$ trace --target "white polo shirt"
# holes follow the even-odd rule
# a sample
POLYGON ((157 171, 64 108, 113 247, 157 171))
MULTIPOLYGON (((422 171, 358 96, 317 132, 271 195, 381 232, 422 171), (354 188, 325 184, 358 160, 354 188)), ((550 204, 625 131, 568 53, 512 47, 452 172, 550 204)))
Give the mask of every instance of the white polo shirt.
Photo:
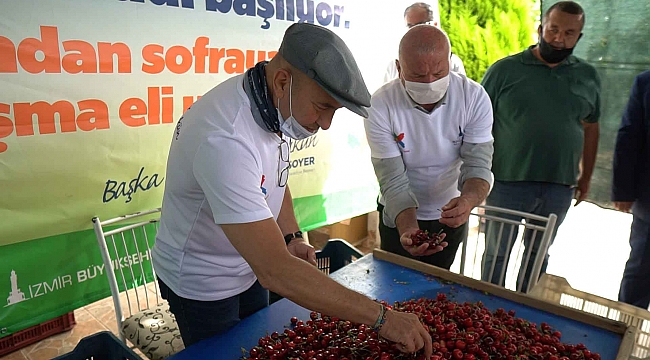
POLYGON ((277 219, 286 188, 278 186, 278 169, 289 165, 280 161, 280 137, 261 128, 252 117, 249 100, 243 88, 244 74, 227 80, 205 94, 184 114, 174 132, 168 160, 160 228, 157 235, 152 257, 156 273, 177 295, 194 300, 209 301, 218 300, 239 294, 248 289, 256 280, 253 270, 227 239, 220 225, 252 222, 272 218, 277 219))
MULTIPOLYGON (((481 85, 460 74, 449 72, 450 82, 448 91, 431 113, 426 112, 409 97, 399 79, 387 83, 373 94, 366 124, 366 132, 372 157, 382 159, 401 156, 405 165, 410 188, 418 200, 417 219, 422 220, 436 220, 440 218, 440 209, 453 198, 459 196, 458 183, 461 163, 460 150, 462 142, 475 143, 484 143, 493 140, 491 131, 493 120, 491 103, 489 97, 481 85)), ((385 205, 384 199, 380 196, 380 203, 385 205)))

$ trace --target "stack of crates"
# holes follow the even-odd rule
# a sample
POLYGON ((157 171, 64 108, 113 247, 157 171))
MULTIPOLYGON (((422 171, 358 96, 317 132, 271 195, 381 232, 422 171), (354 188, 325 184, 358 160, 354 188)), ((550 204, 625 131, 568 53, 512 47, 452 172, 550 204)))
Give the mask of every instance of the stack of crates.
POLYGON ((620 302, 614 301, 581 291, 572 288, 565 278, 560 277, 548 274, 544 274, 536 285, 528 295, 550 302, 586 312, 613 320, 622 322, 630 326, 636 327, 637 331, 635 338, 635 345, 632 355, 632 359, 644 359, 650 357, 650 312, 646 310, 620 302))

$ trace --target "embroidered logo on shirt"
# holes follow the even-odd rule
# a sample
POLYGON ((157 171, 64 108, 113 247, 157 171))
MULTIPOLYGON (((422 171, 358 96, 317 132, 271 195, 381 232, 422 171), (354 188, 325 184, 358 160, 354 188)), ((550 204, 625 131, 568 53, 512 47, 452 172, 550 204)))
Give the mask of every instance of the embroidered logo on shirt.
POLYGON ((260 188, 263 194, 266 195, 267 195, 267 191, 265 187, 263 187, 263 185, 265 181, 265 177, 263 174, 261 180, 261 184, 260 188))
POLYGON ((395 135, 394 133, 394 139, 398 144, 398 145, 404 149, 405 148, 405 144, 404 144, 403 140, 405 136, 404 133, 400 133, 399 135, 395 135))
POLYGON ((406 150, 405 148, 405 144, 403 141, 405 134, 403 133, 398 134, 400 135, 393 134, 395 142, 402 148, 403 152, 408 152, 411 150, 406 150))

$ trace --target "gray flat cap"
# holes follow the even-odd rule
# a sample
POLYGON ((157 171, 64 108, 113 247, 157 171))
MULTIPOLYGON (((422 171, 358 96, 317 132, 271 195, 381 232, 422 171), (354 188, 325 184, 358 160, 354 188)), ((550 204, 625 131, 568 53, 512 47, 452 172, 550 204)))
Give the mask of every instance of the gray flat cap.
POLYGON ((286 30, 282 43, 278 52, 286 61, 314 80, 329 94, 343 106, 362 117, 367 117, 368 113, 366 107, 370 107, 370 101, 371 97, 363 79, 360 71, 352 54, 342 39, 328 29, 308 23, 295 23, 286 30))

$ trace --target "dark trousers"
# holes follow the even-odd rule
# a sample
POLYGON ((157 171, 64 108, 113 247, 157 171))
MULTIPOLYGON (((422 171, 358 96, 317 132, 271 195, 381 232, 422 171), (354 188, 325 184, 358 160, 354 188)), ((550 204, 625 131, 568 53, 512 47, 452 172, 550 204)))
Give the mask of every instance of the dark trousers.
MULTIPOLYGON (((547 217, 552 213, 557 214, 557 221, 551 239, 551 245, 558 229, 564 220, 573 199, 574 189, 567 185, 541 182, 511 182, 495 181, 493 188, 486 201, 487 205, 534 214, 547 217)), ((499 224, 487 220, 486 253, 482 266, 482 279, 504 287, 505 280, 505 272, 507 268, 513 244, 508 242, 510 238, 513 243, 518 234, 518 227, 512 227, 506 224, 502 229, 499 224), (492 277, 488 276, 493 268, 492 277)), ((542 233, 528 230, 524 233, 524 244, 525 252, 518 277, 517 284, 521 284, 522 291, 526 292, 532 273, 533 265, 541 243, 542 233), (525 264, 525 257, 530 252, 529 262, 525 264)), ((513 215, 497 213, 486 211, 487 215, 497 216, 516 221, 522 221, 521 217, 513 215)), ((543 260, 540 275, 546 272, 549 257, 547 253, 543 260)), ((537 221, 531 220, 531 224, 541 225, 537 221)))
POLYGON ((158 279, 162 298, 168 301, 170 308, 176 319, 185 347, 224 332, 236 325, 242 319, 268 306, 269 296, 268 290, 264 289, 257 280, 247 291, 232 297, 215 301, 200 301, 183 298, 174 293, 164 282, 158 279))
POLYGON ((468 224, 466 223, 457 228, 451 228, 442 224, 437 220, 418 220, 418 225, 421 230, 426 230, 430 233, 436 233, 443 229, 446 234, 445 241, 449 244, 444 250, 433 255, 416 257, 411 255, 401 244, 399 233, 396 228, 391 228, 384 224, 383 219, 383 206, 379 203, 378 208, 380 215, 380 221, 379 228, 381 240, 380 248, 383 250, 427 263, 439 267, 449 270, 454 261, 460 243, 467 239, 468 231, 468 224))
POLYGON ((650 222, 643 220, 637 216, 634 216, 631 228, 630 241, 631 250, 630 255, 625 267, 622 281, 620 287, 618 299, 623 302, 645 309, 650 305, 650 222))

